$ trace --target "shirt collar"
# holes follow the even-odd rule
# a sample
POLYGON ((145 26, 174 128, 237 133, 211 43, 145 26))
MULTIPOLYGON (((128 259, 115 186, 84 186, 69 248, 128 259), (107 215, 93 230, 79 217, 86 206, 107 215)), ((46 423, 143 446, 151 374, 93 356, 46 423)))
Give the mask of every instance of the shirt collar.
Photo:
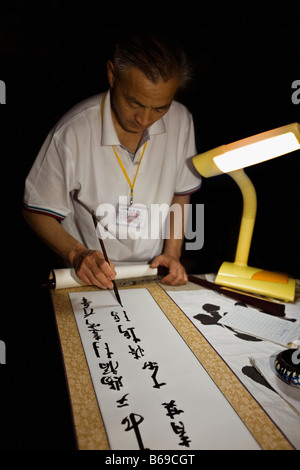
MULTIPOLYGON (((103 111, 101 117, 102 132, 101 137, 101 145, 121 145, 115 129, 113 122, 111 110, 111 104, 110 89, 106 93, 100 96, 100 107, 103 111), (103 103, 103 107, 101 106, 101 102, 103 103)), ((143 142, 149 139, 151 135, 162 134, 166 132, 166 128, 164 118, 161 118, 148 128, 143 137, 143 142)))

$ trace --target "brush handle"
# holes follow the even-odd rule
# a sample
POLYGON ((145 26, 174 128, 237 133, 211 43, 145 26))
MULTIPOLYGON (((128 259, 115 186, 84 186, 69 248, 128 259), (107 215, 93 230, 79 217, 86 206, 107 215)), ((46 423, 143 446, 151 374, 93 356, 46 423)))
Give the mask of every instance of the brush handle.
POLYGON ((206 288, 219 292, 219 293, 231 298, 250 305, 264 312, 275 316, 284 317, 285 315, 285 305, 277 302, 271 301, 244 293, 219 286, 213 283, 195 276, 189 275, 188 277, 189 281, 199 285, 206 288))
MULTIPOLYGON (((103 255, 104 255, 105 260, 109 265, 109 260, 105 247, 104 243, 102 239, 98 237, 103 255)), ((115 280, 112 280, 113 285, 113 289, 117 299, 120 305, 123 307, 118 290, 115 280)), ((92 211, 92 217, 94 222, 95 228, 96 230, 98 222, 96 217, 94 211, 92 211)))

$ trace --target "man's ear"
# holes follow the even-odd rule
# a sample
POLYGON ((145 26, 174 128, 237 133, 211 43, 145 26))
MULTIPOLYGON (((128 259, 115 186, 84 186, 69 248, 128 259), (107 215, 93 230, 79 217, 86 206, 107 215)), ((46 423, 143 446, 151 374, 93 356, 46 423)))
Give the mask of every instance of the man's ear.
POLYGON ((108 61, 107 64, 107 71, 108 81, 111 88, 113 87, 115 80, 115 74, 116 76, 114 64, 113 65, 112 61, 108 61))

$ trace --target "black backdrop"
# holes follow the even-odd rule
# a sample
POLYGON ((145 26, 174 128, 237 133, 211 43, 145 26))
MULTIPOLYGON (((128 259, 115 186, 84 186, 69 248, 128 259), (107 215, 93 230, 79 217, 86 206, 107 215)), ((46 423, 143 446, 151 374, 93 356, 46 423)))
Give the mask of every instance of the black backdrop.
MULTIPOLYGON (((43 246, 24 224, 20 215, 24 181, 38 151, 50 129, 65 111, 80 100, 106 89, 106 60, 110 58, 111 47, 121 31, 154 26, 176 34, 182 39, 195 65, 195 75, 192 85, 178 97, 193 112, 198 152, 282 125, 300 121, 300 106, 292 102, 292 83, 300 77, 300 29, 298 23, 297 2, 266 1, 262 2, 174 2, 147 3, 145 7, 128 2, 87 0, 78 2, 65 0, 29 1, 1 0, 0 5, 0 79, 6 83, 6 104, 0 106, 0 150, 2 167, 1 198, 1 234, 2 246, 0 262, 3 302, 0 317, 0 339, 6 342, 7 364, 0 366, 0 410, 3 424, 0 448, 35 449, 72 449, 74 444, 67 392, 55 326, 48 293, 40 290, 39 285, 55 262, 52 253, 43 246)), ((253 266, 286 272, 300 278, 299 248, 300 242, 299 202, 300 194, 298 183, 300 166, 299 151, 247 170, 256 187, 258 198, 258 210, 249 263, 253 266)), ((241 197, 238 189, 228 175, 203 181, 202 189, 194 196, 192 202, 205 204, 205 228, 204 247, 199 251, 185 253, 184 259, 189 272, 215 272, 223 260, 233 261, 238 233, 241 209, 241 197)))

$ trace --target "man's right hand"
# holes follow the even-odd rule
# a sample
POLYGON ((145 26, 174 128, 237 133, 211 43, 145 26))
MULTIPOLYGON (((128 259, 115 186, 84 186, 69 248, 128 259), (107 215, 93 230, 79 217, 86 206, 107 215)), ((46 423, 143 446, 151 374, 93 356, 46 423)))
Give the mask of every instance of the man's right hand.
POLYGON ((116 273, 113 262, 107 263, 103 255, 100 251, 94 250, 90 250, 86 249, 85 251, 82 251, 78 254, 74 256, 72 263, 78 277, 85 283, 89 285, 94 285, 100 288, 105 289, 112 289, 113 285, 112 280, 115 279, 116 273))
POLYGON ((113 288, 112 280, 116 277, 116 272, 112 262, 106 263, 103 255, 100 251, 88 249, 68 233, 56 219, 48 215, 32 212, 24 208, 22 213, 24 218, 30 227, 39 237, 44 243, 74 267, 77 275, 83 282, 89 285, 94 285, 103 289, 113 288))

